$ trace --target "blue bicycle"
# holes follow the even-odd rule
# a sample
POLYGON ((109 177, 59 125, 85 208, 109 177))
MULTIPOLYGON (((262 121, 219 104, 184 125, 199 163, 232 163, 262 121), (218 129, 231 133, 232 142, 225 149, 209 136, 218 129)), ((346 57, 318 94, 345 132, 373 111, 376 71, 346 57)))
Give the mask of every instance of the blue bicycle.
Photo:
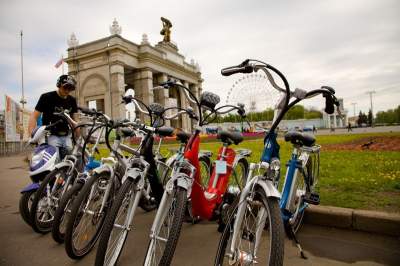
POLYGON ((301 224, 307 204, 319 204, 319 196, 314 190, 317 179, 319 166, 319 152, 320 146, 315 145, 315 137, 298 132, 290 132, 285 135, 285 140, 291 142, 294 147, 288 166, 282 192, 282 198, 278 190, 281 168, 279 151, 281 146, 277 143, 278 127, 279 123, 290 108, 302 100, 322 94, 326 101, 325 111, 329 114, 334 113, 334 106, 340 106, 335 96, 335 91, 331 88, 326 86, 308 92, 301 89, 290 90, 288 81, 280 71, 272 66, 258 60, 246 59, 241 65, 226 68, 221 71, 222 75, 227 76, 238 73, 252 73, 260 70, 264 72, 270 83, 279 93, 279 99, 276 106, 271 127, 264 138, 264 149, 259 163, 251 163, 246 185, 242 192, 235 208, 231 210, 231 214, 219 243, 215 265, 282 265, 284 256, 284 240, 283 227, 290 238, 294 239, 303 257, 305 257, 295 235, 301 224), (284 88, 279 87, 274 79, 273 74, 278 76, 284 84, 284 88))

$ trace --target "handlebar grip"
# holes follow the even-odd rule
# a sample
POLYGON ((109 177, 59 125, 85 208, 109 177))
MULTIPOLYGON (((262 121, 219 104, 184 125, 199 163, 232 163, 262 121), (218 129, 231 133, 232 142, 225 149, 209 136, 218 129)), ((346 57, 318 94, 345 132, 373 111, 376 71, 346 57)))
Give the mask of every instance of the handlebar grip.
POLYGON ((165 82, 160 83, 160 87, 161 86, 165 88, 168 88, 174 85, 175 85, 176 82, 173 80, 168 80, 165 82))
POLYGON ((128 104, 132 102, 133 100, 133 96, 131 95, 127 95, 129 96, 123 96, 122 99, 122 103, 128 104))
POLYGON ((325 89, 329 91, 330 92, 332 93, 330 94, 335 94, 335 91, 332 87, 328 86, 322 86, 321 89, 325 89))
POLYGON ((229 76, 238 73, 252 73, 254 69, 253 68, 252 66, 248 65, 244 66, 238 66, 228 67, 221 70, 221 74, 224 76, 229 76))
POLYGON ((331 94, 330 94, 327 93, 322 96, 325 98, 325 112, 328 114, 333 114, 334 112, 334 100, 331 94))
POLYGON ((83 113, 89 115, 96 115, 97 113, 98 112, 94 109, 90 109, 85 107, 78 107, 78 111, 79 110, 83 113))

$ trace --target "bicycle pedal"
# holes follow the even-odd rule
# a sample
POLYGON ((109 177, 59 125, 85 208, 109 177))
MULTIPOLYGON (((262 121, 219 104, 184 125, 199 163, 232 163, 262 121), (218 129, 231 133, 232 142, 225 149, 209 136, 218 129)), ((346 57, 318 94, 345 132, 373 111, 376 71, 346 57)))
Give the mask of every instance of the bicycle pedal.
POLYGON ((320 203, 320 197, 318 193, 312 192, 310 193, 306 193, 306 195, 304 197, 304 201, 310 204, 317 205, 321 204, 320 203))

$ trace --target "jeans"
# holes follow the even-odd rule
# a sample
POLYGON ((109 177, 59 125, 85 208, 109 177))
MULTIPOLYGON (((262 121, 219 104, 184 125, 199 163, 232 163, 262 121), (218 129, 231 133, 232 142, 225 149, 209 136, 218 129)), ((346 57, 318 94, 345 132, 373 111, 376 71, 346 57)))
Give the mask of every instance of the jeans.
POLYGON ((60 161, 68 154, 72 151, 72 137, 71 135, 65 136, 61 136, 51 135, 49 136, 48 137, 48 144, 57 148, 59 158, 59 162, 60 161))

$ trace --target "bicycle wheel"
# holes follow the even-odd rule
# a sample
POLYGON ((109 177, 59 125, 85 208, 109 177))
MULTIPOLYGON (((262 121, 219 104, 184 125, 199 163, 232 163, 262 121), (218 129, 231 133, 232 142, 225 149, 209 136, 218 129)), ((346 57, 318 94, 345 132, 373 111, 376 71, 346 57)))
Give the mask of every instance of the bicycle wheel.
POLYGON ((200 170, 200 178, 202 186, 206 188, 208 185, 211 173, 211 161, 209 157, 205 156, 201 156, 200 158, 199 156, 200 170))
POLYGON ((128 214, 130 214, 132 210, 135 197, 138 192, 132 179, 127 179, 123 184, 117 195, 109 212, 106 217, 103 230, 101 234, 97 251, 95 265, 115 265, 122 251, 131 226, 128 222, 128 214))
POLYGON ((301 228, 305 212, 306 203, 304 201, 304 197, 309 190, 306 184, 311 181, 312 175, 312 160, 313 159, 309 158, 303 171, 299 171, 296 179, 296 183, 294 186, 294 193, 293 204, 290 209, 291 214, 294 214, 298 209, 298 213, 291 223, 288 218, 284 220, 284 227, 287 235, 290 236, 292 235, 291 230, 292 227, 294 234, 301 228))
POLYGON ((169 196, 170 201, 165 204, 166 210, 160 210, 165 212, 159 221, 156 230, 151 237, 146 254, 144 265, 148 266, 153 265, 170 265, 174 254, 179 237, 184 217, 187 200, 187 191, 182 188, 178 187, 174 190, 174 195, 169 196))
POLYGON ((253 194, 243 202, 239 202, 231 216, 220 239, 214 265, 283 265, 284 251, 284 232, 279 208, 278 199, 274 198, 267 198, 261 187, 256 186, 253 194), (243 218, 238 227, 238 235, 233 255, 230 250, 233 233, 233 227, 238 208, 240 208, 244 211, 243 218))
POLYGON ((66 171, 68 170, 68 166, 64 166, 66 167, 57 168, 50 172, 45 178, 37 191, 32 203, 30 213, 30 217, 31 225, 35 232, 42 233, 42 234, 50 232, 53 224, 54 216, 56 210, 64 188, 66 177, 66 171))
POLYGON ((31 221, 30 212, 33 200, 35 196, 36 190, 30 190, 32 191, 23 192, 20 199, 19 204, 19 211, 21 216, 25 222, 29 225, 31 225, 31 221))
POLYGON ((108 172, 104 172, 99 174, 95 173, 89 178, 72 204, 70 218, 67 223, 65 238, 65 248, 69 257, 73 259, 79 259, 88 254, 95 244, 101 231, 107 210, 111 203, 113 192, 113 183, 108 172), (102 205, 106 190, 109 185, 111 186, 110 193, 103 207, 102 205))
POLYGON ((244 187, 246 184, 247 180, 247 176, 249 169, 249 165, 248 161, 244 158, 241 158, 235 165, 233 170, 232 173, 232 177, 230 182, 230 186, 237 186, 240 190, 241 191, 244 187))
POLYGON ((55 241, 59 243, 63 243, 65 235, 67 221, 68 221, 70 216, 72 203, 82 188, 84 184, 80 182, 75 183, 70 190, 69 189, 61 199, 58 207, 55 213, 53 225, 52 230, 52 236, 55 241))

